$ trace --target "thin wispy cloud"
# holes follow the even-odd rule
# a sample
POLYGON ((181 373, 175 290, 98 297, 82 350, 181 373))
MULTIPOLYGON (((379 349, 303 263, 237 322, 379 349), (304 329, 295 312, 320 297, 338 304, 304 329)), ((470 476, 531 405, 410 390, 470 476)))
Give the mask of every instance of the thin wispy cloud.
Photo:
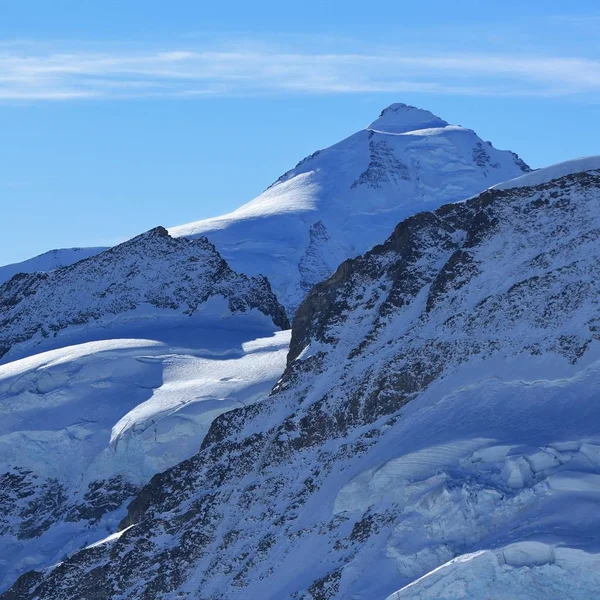
POLYGON ((545 17, 544 21, 551 24, 563 26, 568 25, 568 26, 588 28, 593 27, 597 27, 598 23, 600 23, 600 14, 596 13, 591 14, 558 14, 545 17))
POLYGON ((343 94, 377 92, 420 92, 446 94, 481 95, 547 96, 597 94, 600 90, 600 61, 594 59, 550 56, 530 57, 493 54, 429 54, 399 49, 388 49, 384 51, 332 52, 282 51, 275 47, 237 44, 230 49, 189 48, 137 50, 127 48, 61 51, 50 47, 39 48, 35 45, 2 43, 0 47, 0 101, 59 101, 89 99, 120 99, 147 97, 198 97, 214 95, 272 94, 343 94))

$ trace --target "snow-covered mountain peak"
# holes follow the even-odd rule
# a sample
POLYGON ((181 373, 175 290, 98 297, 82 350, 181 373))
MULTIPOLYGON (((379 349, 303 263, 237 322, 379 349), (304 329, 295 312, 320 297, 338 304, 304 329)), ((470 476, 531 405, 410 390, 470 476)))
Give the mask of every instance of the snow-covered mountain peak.
MULTIPOLYGON (((443 204, 464 200, 500 182, 509 180, 528 172, 529 168, 515 153, 496 149, 470 129, 448 123, 429 111, 405 104, 395 103, 386 108, 370 126, 327 148, 314 152, 280 177, 259 196, 228 214, 170 228, 168 233, 177 238, 207 237, 233 270, 250 276, 265 275, 290 318, 310 288, 329 276, 342 261, 363 253, 389 236, 395 223, 424 210, 434 210, 443 204)), ((19 264, 0 267, 0 283, 17 272, 50 271, 97 253, 100 249, 87 251, 65 250, 31 259, 19 264)))
POLYGON ((405 104, 401 103, 394 103, 382 111, 377 119, 370 124, 367 129, 379 132, 397 134, 426 129, 439 128, 445 127, 450 124, 429 111, 405 104))
POLYGON ((434 210, 444 203, 459 201, 478 193, 495 184, 519 176, 530 169, 514 152, 499 150, 482 140, 470 129, 451 125, 428 111, 403 104, 392 104, 371 125, 330 147, 316 152, 302 160, 255 199, 229 214, 169 229, 175 237, 206 236, 235 270, 251 275, 263 274, 268 278, 290 317, 312 286, 329 276, 342 261, 355 256, 384 241, 391 232, 393 224, 422 210, 434 210))

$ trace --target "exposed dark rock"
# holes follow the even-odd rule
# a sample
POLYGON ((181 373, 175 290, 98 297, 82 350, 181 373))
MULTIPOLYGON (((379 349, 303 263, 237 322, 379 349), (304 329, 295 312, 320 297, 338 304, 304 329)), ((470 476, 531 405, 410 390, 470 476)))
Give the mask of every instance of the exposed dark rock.
POLYGON ((375 141, 372 138, 369 143, 370 161, 367 168, 351 186, 351 189, 361 185, 365 185, 373 189, 379 189, 386 183, 402 180, 409 181, 411 178, 411 172, 408 166, 395 156, 394 152, 384 140, 375 141))

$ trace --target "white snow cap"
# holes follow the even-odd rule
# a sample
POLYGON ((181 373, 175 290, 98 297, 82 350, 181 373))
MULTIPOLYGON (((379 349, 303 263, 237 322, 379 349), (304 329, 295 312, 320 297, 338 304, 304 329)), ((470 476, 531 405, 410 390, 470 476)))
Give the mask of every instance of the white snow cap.
POLYGON ((383 110, 378 118, 368 126, 368 129, 390 133, 404 133, 424 129, 445 127, 449 124, 429 111, 401 103, 394 103, 383 110))
POLYGON ((581 172, 600 170, 600 155, 592 156, 575 159, 552 165, 551 166, 539 169, 513 179, 494 185, 491 189, 503 190, 521 187, 530 187, 544 184, 556 179, 581 172))

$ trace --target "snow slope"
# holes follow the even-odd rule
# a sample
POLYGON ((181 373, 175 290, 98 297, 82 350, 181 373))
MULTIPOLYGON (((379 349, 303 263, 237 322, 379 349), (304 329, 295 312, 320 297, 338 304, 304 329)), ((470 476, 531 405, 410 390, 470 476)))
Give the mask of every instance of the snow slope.
MULTIPOLYGON (((264 319, 251 319, 246 315, 236 315, 216 324, 208 318, 173 327, 154 324, 133 338, 112 338, 64 347, 0 365, 0 549, 0 588, 4 588, 26 569, 47 567, 68 553, 104 538, 123 516, 126 503, 154 474, 196 454, 212 420, 220 413, 264 399, 284 370, 290 332, 275 331, 264 319)), ((115 327, 109 333, 120 333, 115 327)))
POLYGON ((489 190, 472 199, 415 215, 399 224, 388 240, 363 256, 344 262, 330 278, 314 288, 299 308, 294 323, 286 371, 267 400, 220 415, 212 423, 198 454, 154 477, 129 506, 118 535, 76 553, 51 569, 25 574, 3 598, 59 600, 88 597, 277 600, 469 599, 586 600, 597 598, 600 543, 600 327, 600 170, 592 169, 538 185, 489 190))
POLYGON ((536 170, 511 180, 493 186, 493 189, 504 190, 520 187, 536 186, 549 183, 566 176, 589 171, 600 170, 600 156, 589 156, 560 163, 544 168, 536 170))
POLYGON ((456 600, 470 598, 492 598, 496 600, 513 600, 517 598, 533 598, 540 600, 551 598, 597 598, 600 587, 600 554, 590 554, 578 549, 555 547, 535 542, 520 542, 495 551, 481 551, 456 558, 390 596, 385 600, 456 600))
POLYGON ((514 153, 498 150, 482 140, 471 130, 449 124, 427 111, 402 104, 394 104, 389 107, 368 127, 333 146, 309 156, 281 177, 260 196, 228 215, 170 228, 173 236, 207 236, 234 269, 250 275, 266 275, 290 317, 311 287, 331 274, 343 260, 364 252, 387 237, 395 224, 404 218, 422 210, 432 210, 445 203, 465 199, 499 182, 521 175, 530 169, 514 153))
POLYGON ((52 250, 24 261, 16 263, 0 266, 0 285, 18 273, 48 272, 71 264, 94 255, 107 249, 103 247, 91 247, 87 248, 69 248, 52 250))

